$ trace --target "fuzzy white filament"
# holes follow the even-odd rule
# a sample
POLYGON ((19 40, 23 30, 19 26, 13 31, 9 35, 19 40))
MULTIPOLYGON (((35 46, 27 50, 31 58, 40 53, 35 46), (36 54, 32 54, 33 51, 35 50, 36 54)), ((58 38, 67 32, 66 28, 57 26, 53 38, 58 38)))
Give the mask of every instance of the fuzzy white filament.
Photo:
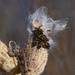
MULTIPOLYGON (((28 24, 33 26, 31 27, 40 27, 38 26, 43 25, 43 26, 39 28, 43 30, 43 34, 46 35, 46 36, 49 40, 49 44, 52 45, 54 44, 53 40, 51 39, 52 38, 47 35, 52 34, 56 34, 56 33, 61 31, 66 28, 67 22, 68 22, 67 19, 57 20, 54 21, 52 18, 47 15, 48 10, 47 9, 45 6, 43 6, 41 7, 34 12, 34 13, 29 15, 29 23, 31 24, 28 24), (50 32, 46 31, 49 30, 50 30, 50 32)), ((30 25, 28 28, 29 34, 33 33, 31 31, 30 25)))

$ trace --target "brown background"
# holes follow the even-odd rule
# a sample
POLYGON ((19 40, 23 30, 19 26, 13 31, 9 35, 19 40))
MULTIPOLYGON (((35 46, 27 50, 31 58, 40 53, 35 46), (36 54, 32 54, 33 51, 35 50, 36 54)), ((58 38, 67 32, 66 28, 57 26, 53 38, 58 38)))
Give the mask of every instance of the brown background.
POLYGON ((28 23, 28 18, 29 12, 31 13, 35 12, 35 9, 40 7, 41 6, 46 6, 48 9, 48 13, 54 20, 66 18, 69 18, 69 21, 66 29, 59 33, 57 37, 56 35, 54 38, 57 43, 58 41, 58 46, 53 49, 54 50, 49 51, 49 56, 47 65, 45 70, 42 75, 75 75, 75 39, 74 41, 75 37, 75 27, 74 23, 75 25, 74 19, 75 21, 75 0, 0 0, 0 40, 2 40, 8 47, 8 42, 11 40, 13 40, 17 42, 21 47, 22 49, 24 44, 25 43, 27 42, 28 34, 27 30, 26 30, 28 23))

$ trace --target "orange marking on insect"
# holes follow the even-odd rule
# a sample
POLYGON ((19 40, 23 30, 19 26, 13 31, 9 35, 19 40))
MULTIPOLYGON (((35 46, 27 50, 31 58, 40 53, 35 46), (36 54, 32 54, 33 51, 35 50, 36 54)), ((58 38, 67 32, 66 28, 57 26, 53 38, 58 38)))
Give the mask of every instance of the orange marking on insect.
POLYGON ((36 42, 35 40, 34 42, 36 42))
POLYGON ((48 42, 46 42, 46 45, 48 45, 48 42))
POLYGON ((38 44, 38 41, 37 42, 38 44))

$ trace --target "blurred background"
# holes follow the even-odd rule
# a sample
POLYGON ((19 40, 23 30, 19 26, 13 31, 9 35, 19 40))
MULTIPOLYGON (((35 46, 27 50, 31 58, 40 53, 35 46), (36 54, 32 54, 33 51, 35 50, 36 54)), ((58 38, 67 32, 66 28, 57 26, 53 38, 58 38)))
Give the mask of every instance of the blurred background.
POLYGON ((17 44, 21 46, 22 49, 24 44, 25 43, 27 42, 28 34, 27 29, 28 21, 28 17, 29 13, 31 13, 35 12, 36 8, 38 8, 42 6, 46 6, 48 9, 48 15, 55 20, 67 18, 69 18, 69 21, 66 29, 61 32, 56 36, 55 35, 54 39, 58 44, 58 46, 53 49, 54 50, 49 51, 49 55, 48 62, 46 66, 45 71, 40 75, 75 75, 75 20, 74 22, 75 18, 75 0, 0 0, 0 40, 2 41, 8 46, 9 41, 12 40, 16 42, 17 42, 17 44))

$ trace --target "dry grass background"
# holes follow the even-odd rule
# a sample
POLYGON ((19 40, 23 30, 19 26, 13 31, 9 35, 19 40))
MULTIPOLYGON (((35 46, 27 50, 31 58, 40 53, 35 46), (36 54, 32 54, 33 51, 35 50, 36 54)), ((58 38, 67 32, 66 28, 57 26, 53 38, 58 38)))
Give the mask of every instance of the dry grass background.
POLYGON ((54 20, 59 19, 65 18, 69 18, 69 21, 66 29, 59 33, 58 36, 54 37, 55 41, 56 41, 60 42, 58 43, 58 47, 51 51, 49 53, 48 63, 45 70, 42 75, 75 75, 75 27, 74 23, 75 25, 74 19, 75 21, 75 0, 0 0, 0 40, 2 40, 8 47, 8 43, 11 39, 12 40, 18 43, 21 47, 22 49, 25 42, 27 42, 28 34, 28 33, 26 29, 28 24, 28 22, 27 18, 29 13, 28 12, 28 11, 32 13, 36 10, 34 9, 44 5, 45 6, 48 8, 48 13, 54 20))

